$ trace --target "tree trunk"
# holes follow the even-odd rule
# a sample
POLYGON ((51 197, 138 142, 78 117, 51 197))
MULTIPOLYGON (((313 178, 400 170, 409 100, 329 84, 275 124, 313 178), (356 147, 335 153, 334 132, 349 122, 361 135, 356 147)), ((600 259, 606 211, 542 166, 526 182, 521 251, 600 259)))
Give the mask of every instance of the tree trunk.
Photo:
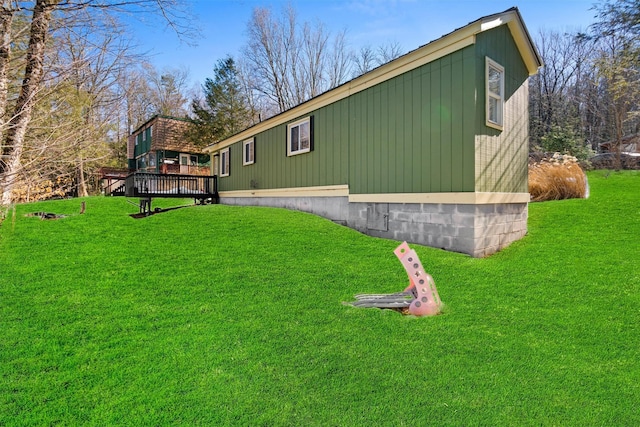
POLYGON ((81 156, 78 160, 79 165, 78 168, 77 187, 78 197, 87 197, 88 195, 84 170, 84 162, 81 156))
POLYGON ((34 8, 30 30, 30 37, 27 51, 25 72, 20 94, 17 100, 14 113, 8 123, 3 153, 7 162, 0 162, 0 170, 2 197, 0 204, 10 204, 12 200, 12 193, 16 183, 16 179, 21 169, 21 158, 24 146, 24 139, 28 125, 30 121, 36 95, 40 87, 44 70, 44 59, 47 36, 53 10, 60 0, 37 0, 34 8))
POLYGON ((624 112, 622 112, 617 108, 614 107, 615 121, 616 130, 615 155, 614 168, 616 172, 622 170, 621 152, 622 148, 623 130, 623 118, 624 112))
MULTIPOLYGON (((4 141, 5 126, 6 120, 8 88, 8 71, 11 49, 11 28, 13 17, 13 11, 9 0, 4 0, 0 9, 0 32, 1 36, 0 43, 0 142, 4 141)), ((5 152, 0 152, 1 155, 5 152)), ((0 158, 0 163, 3 161, 0 158)))

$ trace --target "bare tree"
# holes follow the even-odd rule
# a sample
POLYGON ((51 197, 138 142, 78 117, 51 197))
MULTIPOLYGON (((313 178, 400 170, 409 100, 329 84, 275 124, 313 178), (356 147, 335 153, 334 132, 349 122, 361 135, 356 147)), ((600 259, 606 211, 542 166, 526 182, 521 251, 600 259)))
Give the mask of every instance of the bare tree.
POLYGON ((331 88, 337 87, 348 79, 351 66, 350 62, 349 51, 346 38, 347 30, 342 30, 334 37, 332 50, 331 51, 331 56, 328 62, 327 71, 328 87, 331 88))
POLYGON ((255 8, 251 19, 247 26, 248 41, 243 51, 240 69, 243 73, 248 71, 250 75, 242 77, 243 82, 251 82, 251 89, 261 101, 256 103, 266 105, 266 115, 271 111, 282 112, 344 82, 348 68, 345 35, 344 31, 332 37, 321 22, 298 24, 295 10, 290 6, 285 8, 279 17, 275 17, 270 9, 262 8, 255 8))
MULTIPOLYGON (((326 86, 325 79, 326 73, 325 68, 327 65, 327 58, 325 53, 328 49, 327 45, 329 36, 322 23, 317 23, 314 29, 309 23, 305 23, 303 27, 303 44, 302 48, 304 60, 308 66, 302 68, 302 74, 301 83, 308 87, 308 94, 305 95, 310 98, 314 97, 323 92, 326 86)), ((301 92, 305 91, 301 88, 301 92)))
POLYGON ((166 115, 180 117, 187 115, 187 106, 188 100, 185 94, 188 82, 189 74, 186 69, 172 68, 166 68, 160 71, 156 70, 150 63, 144 63, 143 67, 150 91, 149 93, 151 106, 154 114, 166 115))
POLYGON ((0 173, 3 179, 1 204, 7 204, 11 202, 13 186, 15 178, 21 167, 21 158, 24 145, 24 138, 31 116, 36 94, 39 88, 44 71, 44 56, 48 32, 52 13, 60 0, 37 0, 33 12, 31 24, 30 39, 27 54, 25 72, 21 91, 15 106, 15 112, 9 121, 2 153, 3 157, 0 161, 0 173))
POLYGON ((354 65, 353 74, 353 78, 364 74, 374 69, 378 64, 377 55, 373 48, 369 45, 365 45, 360 48, 357 54, 352 54, 352 61, 354 65))
POLYGON ((600 84, 606 88, 608 94, 607 105, 610 119, 613 123, 613 132, 612 145, 616 155, 617 168, 621 168, 621 157, 622 141, 630 121, 635 121, 640 113, 640 0, 607 0, 596 6, 598 20, 591 27, 593 39, 597 41, 597 54, 595 65, 600 84))
POLYGON ((370 45, 365 45, 360 48, 358 52, 351 55, 351 60, 353 63, 353 77, 357 77, 368 72, 397 58, 403 54, 403 50, 398 42, 389 42, 386 44, 382 45, 375 49, 370 45))
POLYGON ((591 42, 580 38, 575 34, 569 34, 551 30, 541 30, 538 34, 536 44, 544 61, 545 65, 536 76, 532 77, 530 84, 530 133, 532 146, 540 145, 542 138, 554 129, 561 129, 565 132, 580 134, 581 130, 580 106, 584 104, 582 98, 583 94, 576 90, 584 77, 583 72, 584 64, 589 61, 590 49, 591 42))
POLYGON ((3 141, 6 116, 8 92, 8 72, 11 50, 11 42, 12 26, 14 14, 17 9, 15 2, 10 0, 4 0, 0 9, 0 30, 1 34, 0 43, 0 141, 3 141))
POLYGON ((129 66, 119 74, 115 90, 117 91, 123 104, 120 113, 123 117, 119 118, 120 124, 118 128, 121 133, 127 134, 150 117, 154 111, 153 101, 149 95, 152 91, 148 83, 145 72, 136 64, 129 64, 129 66))
POLYGON ((404 52, 399 42, 395 41, 391 41, 381 46, 378 49, 378 64, 382 65, 400 57, 404 52))
MULTIPOLYGON (((102 24, 113 25, 117 22, 115 15, 123 13, 131 13, 144 11, 154 12, 167 20, 168 24, 182 35, 187 35, 185 22, 181 20, 179 0, 36 0, 29 16, 29 40, 22 73, 23 78, 19 93, 14 105, 9 108, 5 96, 0 94, 0 111, 12 112, 3 116, 3 120, 6 124, 1 142, 2 146, 0 161, 0 189, 2 196, 0 203, 5 204, 11 203, 12 195, 18 175, 23 171, 23 155, 26 145, 26 137, 35 107, 40 96, 45 96, 54 85, 43 85, 43 78, 46 72, 46 45, 51 36, 51 26, 55 11, 56 21, 61 23, 59 28, 85 27, 100 20, 102 24), (76 19, 82 14, 86 21, 76 19), (65 21, 71 17, 76 21, 65 21)), ((3 0, 0 24, 3 29, 11 25, 12 16, 18 11, 23 11, 29 6, 29 2, 19 2, 20 9, 15 7, 19 3, 8 0, 3 0)), ((6 71, 7 58, 3 59, 2 55, 10 56, 11 42, 5 45, 6 33, 4 31, 0 56, 0 93, 7 93, 6 88, 10 81, 6 71)))

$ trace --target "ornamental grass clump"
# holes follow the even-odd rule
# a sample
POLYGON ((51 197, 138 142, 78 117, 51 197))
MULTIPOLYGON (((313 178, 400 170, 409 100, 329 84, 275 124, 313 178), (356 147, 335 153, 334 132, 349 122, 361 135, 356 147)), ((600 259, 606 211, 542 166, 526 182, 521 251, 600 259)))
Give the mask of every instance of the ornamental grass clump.
POLYGON ((588 198, 588 183, 585 173, 579 165, 576 158, 572 156, 556 153, 550 158, 545 158, 529 165, 529 192, 531 196, 531 201, 539 201, 558 200, 574 198, 588 198))

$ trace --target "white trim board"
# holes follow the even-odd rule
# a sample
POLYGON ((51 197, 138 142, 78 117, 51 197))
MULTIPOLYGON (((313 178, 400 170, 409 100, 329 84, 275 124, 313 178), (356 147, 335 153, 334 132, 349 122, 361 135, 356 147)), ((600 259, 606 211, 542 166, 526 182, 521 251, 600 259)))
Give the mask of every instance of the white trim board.
POLYGON ((348 197, 348 202, 359 203, 410 203, 433 204, 468 204, 472 205, 489 204, 520 203, 527 203, 531 200, 529 193, 478 192, 419 193, 396 193, 374 194, 350 194, 348 185, 335 185, 333 186, 303 187, 299 188, 263 189, 229 191, 220 191, 220 198, 266 198, 270 197, 281 198, 304 197, 348 197))

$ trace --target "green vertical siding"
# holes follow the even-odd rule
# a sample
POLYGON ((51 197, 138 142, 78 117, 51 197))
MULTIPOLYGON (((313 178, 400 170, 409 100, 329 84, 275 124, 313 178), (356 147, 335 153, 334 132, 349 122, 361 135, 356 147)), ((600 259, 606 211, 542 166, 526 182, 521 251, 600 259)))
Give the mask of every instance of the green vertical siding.
POLYGON ((286 136, 286 123, 255 135, 255 164, 242 166, 242 141, 230 146, 230 176, 219 178, 220 191, 247 190, 252 189, 251 183, 257 184, 252 188, 266 189, 321 186, 347 184, 348 157, 348 131, 349 109, 348 100, 345 99, 320 109, 312 113, 314 125, 314 150, 308 153, 287 157, 286 136))
POLYGON ((476 113, 473 104, 475 97, 475 73, 470 73, 465 70, 475 63, 472 46, 437 60, 350 97, 353 130, 350 137, 350 159, 349 180, 350 192, 354 194, 474 191, 473 170, 466 172, 462 166, 466 163, 473 167, 473 131, 474 117, 467 117, 476 113), (466 120, 468 128, 462 127, 466 120))
MULTIPOLYGON (((451 192, 455 188, 463 188, 464 181, 463 176, 464 171, 462 153, 464 153, 463 148, 463 140, 465 136, 463 132, 463 127, 465 114, 464 81, 464 73, 463 75, 464 64, 463 53, 459 51, 451 55, 452 66, 451 77, 451 82, 463 82, 463 84, 451 84, 451 120, 453 124, 450 137, 451 143, 451 153, 452 153, 450 166, 452 171, 461 171, 458 173, 451 173, 450 182, 451 192), (457 156, 452 154, 454 153, 461 153, 457 156)), ((469 99, 469 104, 473 101, 469 99)), ((471 141, 471 137, 466 140, 471 141)))
POLYGON ((143 154, 148 152, 151 148, 151 136, 150 134, 151 132, 149 127, 141 132, 136 136, 137 145, 135 147, 134 153, 136 157, 143 154), (143 133, 145 137, 143 142, 143 133))
POLYGON ((269 189, 349 184, 350 194, 498 191, 526 191, 526 163, 523 169, 522 160, 526 161, 527 118, 526 87, 527 72, 507 27, 502 26, 477 35, 475 44, 314 111, 314 152, 286 157, 286 123, 255 135, 255 164, 242 166, 242 142, 230 146, 231 175, 219 180, 220 191, 249 190, 253 181, 258 189, 269 189), (505 131, 499 131, 485 126, 485 55, 490 57, 505 67, 506 78, 505 87, 508 109, 505 113, 505 131))

